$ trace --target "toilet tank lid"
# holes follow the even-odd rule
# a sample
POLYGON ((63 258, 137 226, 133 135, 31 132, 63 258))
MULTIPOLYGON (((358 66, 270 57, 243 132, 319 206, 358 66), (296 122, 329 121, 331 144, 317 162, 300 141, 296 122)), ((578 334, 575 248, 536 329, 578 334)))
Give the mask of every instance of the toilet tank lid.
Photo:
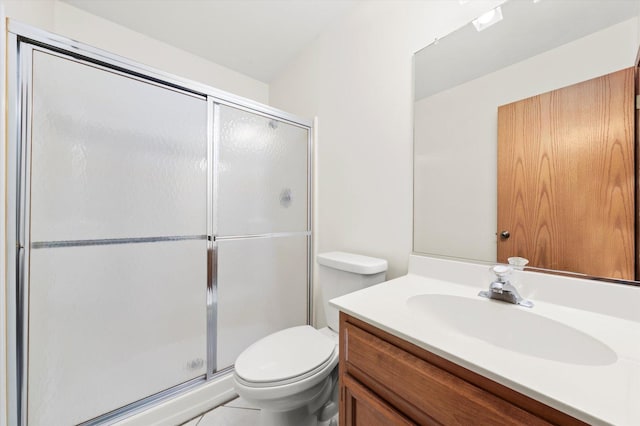
POLYGON ((388 264, 386 260, 355 254, 335 251, 335 252, 322 253, 317 255, 317 262, 321 265, 344 271, 365 275, 369 275, 387 271, 388 264))

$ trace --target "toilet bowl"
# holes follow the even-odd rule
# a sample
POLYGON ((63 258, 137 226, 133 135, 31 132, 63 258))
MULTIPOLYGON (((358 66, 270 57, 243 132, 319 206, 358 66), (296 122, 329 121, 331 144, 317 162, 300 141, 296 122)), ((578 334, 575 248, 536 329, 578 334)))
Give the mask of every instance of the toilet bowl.
POLYGON ((296 426, 337 425, 338 395, 338 311, 328 305, 328 300, 352 292, 370 285, 384 281, 387 264, 386 260, 339 252, 332 252, 318 255, 319 279, 328 326, 319 330, 307 325, 288 328, 269 335, 254 343, 242 352, 235 362, 234 385, 237 394, 260 409, 260 426, 296 426))
MULTIPOLYGON (((245 350, 236 360, 234 378, 237 393, 250 403, 261 409, 261 426, 270 426, 291 424, 309 426, 317 424, 311 415, 321 409, 329 399, 337 380, 338 351, 337 334, 328 329, 317 330, 309 326, 300 326, 283 330, 265 337, 245 350)), ((335 412, 324 414, 329 417, 337 413, 337 406, 335 412)))

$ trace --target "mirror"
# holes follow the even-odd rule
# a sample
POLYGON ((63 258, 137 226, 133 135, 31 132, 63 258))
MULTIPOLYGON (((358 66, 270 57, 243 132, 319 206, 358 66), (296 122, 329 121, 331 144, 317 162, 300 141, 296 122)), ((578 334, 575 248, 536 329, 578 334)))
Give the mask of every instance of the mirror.
MULTIPOLYGON (((498 107, 618 71, 635 65, 639 42, 639 1, 596 0, 581 2, 570 0, 510 0, 501 5, 503 20, 479 32, 471 23, 432 43, 415 54, 414 133, 414 210, 413 253, 497 263, 498 222, 498 107)), ((615 274, 605 274, 598 277, 622 280, 615 274)), ((583 189, 578 182, 570 191, 578 193, 583 189)), ((582 273, 568 268, 562 272, 582 273)))

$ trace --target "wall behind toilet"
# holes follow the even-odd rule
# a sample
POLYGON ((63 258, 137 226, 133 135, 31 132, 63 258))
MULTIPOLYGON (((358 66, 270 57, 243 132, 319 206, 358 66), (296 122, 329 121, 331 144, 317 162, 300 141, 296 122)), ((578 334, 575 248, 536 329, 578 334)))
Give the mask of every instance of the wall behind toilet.
MULTIPOLYGON (((461 5, 456 1, 394 1, 359 1, 349 15, 326 31, 270 84, 270 105, 304 116, 318 116, 317 165, 315 235, 319 253, 335 250, 352 252, 385 259, 389 262, 388 279, 406 274, 408 257, 412 249, 412 186, 413 98, 412 57, 417 50, 463 25, 501 1, 477 1, 461 5)), ((324 315, 316 285, 316 326, 324 326, 324 315)))

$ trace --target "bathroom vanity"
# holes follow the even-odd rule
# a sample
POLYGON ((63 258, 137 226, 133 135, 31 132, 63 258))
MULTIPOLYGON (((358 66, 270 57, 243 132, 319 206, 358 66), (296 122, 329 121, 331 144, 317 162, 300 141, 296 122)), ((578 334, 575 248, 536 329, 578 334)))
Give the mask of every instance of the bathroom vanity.
POLYGON ((343 313, 341 317, 340 349, 342 354, 340 369, 341 391, 341 411, 344 425, 362 425, 465 424, 499 424, 542 425, 546 424, 581 425, 587 424, 473 372, 408 342, 343 313))
POLYGON ((340 425, 512 424, 531 425, 553 424, 568 425, 601 424, 640 425, 640 322, 635 308, 640 302, 640 288, 518 271, 513 281, 523 295, 535 302, 532 309, 477 297, 478 292, 488 286, 491 275, 486 266, 417 256, 411 256, 409 275, 332 300, 332 304, 341 310, 340 337, 340 425), (575 289, 581 290, 579 298, 568 296, 575 289))

